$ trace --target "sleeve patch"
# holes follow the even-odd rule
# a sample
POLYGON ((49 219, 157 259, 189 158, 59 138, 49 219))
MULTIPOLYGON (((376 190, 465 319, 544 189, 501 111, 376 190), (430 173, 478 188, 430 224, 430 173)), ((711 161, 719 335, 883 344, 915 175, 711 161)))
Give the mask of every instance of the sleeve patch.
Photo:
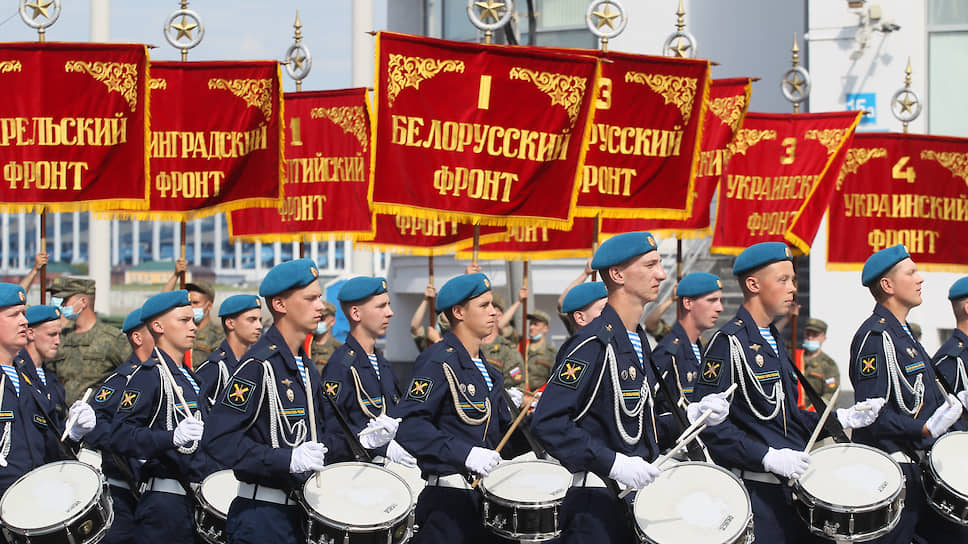
POLYGON ((47 428, 48 424, 47 419, 43 416, 39 414, 34 414, 33 419, 34 423, 43 428, 47 428))
POLYGON ((222 403, 239 411, 244 412, 255 388, 255 383, 234 376, 227 385, 222 403))
POLYGON ((129 411, 133 410, 140 396, 141 391, 135 390, 124 390, 122 398, 118 410, 121 411, 129 411))
POLYGON ((724 364, 723 360, 711 358, 707 358, 705 362, 701 373, 700 380, 703 383, 713 385, 719 385, 724 364))
POLYGON ((425 401, 433 386, 433 381, 427 378, 419 377, 412 378, 412 380, 408 390, 407 398, 421 402, 425 401))
POLYGON ((112 397, 115 390, 112 388, 105 385, 102 385, 98 390, 94 398, 95 402, 100 403, 104 403, 108 401, 112 397))
POLYGON ((878 370, 877 354, 869 354, 859 356, 860 368, 859 376, 868 378, 877 376, 878 370))
POLYGON ((338 400, 341 389, 341 382, 333 380, 327 380, 324 384, 324 394, 330 397, 334 400, 338 400))
POLYGON ((577 388, 588 366, 586 362, 568 358, 564 360, 559 367, 554 377, 554 381, 559 384, 574 390, 577 388))

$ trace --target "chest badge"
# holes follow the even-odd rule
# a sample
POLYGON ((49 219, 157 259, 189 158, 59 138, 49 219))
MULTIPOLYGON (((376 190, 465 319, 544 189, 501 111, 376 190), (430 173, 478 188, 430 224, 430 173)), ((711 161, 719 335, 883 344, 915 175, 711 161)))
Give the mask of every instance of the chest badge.
POLYGON ((764 358, 762 354, 757 354, 755 357, 755 361, 759 367, 763 367, 764 363, 764 358))
POLYGON ((630 366, 628 370, 628 373, 631 380, 635 380, 636 378, 637 372, 635 367, 634 366, 630 366))
POLYGON ((692 382, 694 382, 697 376, 697 372, 695 371, 691 371, 687 373, 687 381, 691 383, 692 382))
POLYGON ((467 385, 463 383, 460 383, 459 385, 459 389, 461 393, 466 393, 467 389, 467 385))
POLYGON ((287 389, 286 392, 287 399, 288 399, 290 403, 294 401, 294 393, 292 389, 287 389))
POLYGON ((622 381, 623 380, 627 380, 629 377, 629 372, 626 370, 624 370, 620 373, 622 381))
POLYGON ((910 357, 915 358, 917 355, 917 351, 913 348, 909 347, 905 349, 907 353, 910 357))
POLYGON ((755 343, 750 345, 750 349, 754 351, 754 352, 758 352, 761 346, 760 344, 755 344, 755 343))
POLYGON ((472 384, 468 384, 467 387, 467 391, 469 395, 474 396, 476 393, 476 387, 472 384))
POLYGON ((293 382, 289 379, 287 378, 280 381, 280 383, 286 387, 290 387, 293 382))

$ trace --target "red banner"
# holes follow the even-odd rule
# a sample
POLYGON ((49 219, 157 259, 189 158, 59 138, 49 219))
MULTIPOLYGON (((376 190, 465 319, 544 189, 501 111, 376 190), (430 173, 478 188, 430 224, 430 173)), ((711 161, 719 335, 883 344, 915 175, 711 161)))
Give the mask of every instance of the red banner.
POLYGON ((568 229, 571 224, 583 162, 599 65, 596 58, 523 48, 447 41, 381 32, 378 36, 376 99, 372 195, 371 204, 376 212, 504 226, 519 225, 568 229))
MULTIPOLYGON (((517 226, 507 228, 507 240, 481 244, 478 257, 482 259, 492 259, 530 261, 563 258, 591 258, 597 218, 583 217, 576 217, 570 231, 556 230, 545 227, 527 227, 517 226)), ((456 253, 456 258, 467 260, 472 258, 472 253, 466 250, 456 253)))
MULTIPOLYGON (((388 251, 413 255, 427 256, 448 255, 473 244, 474 226, 468 223, 460 223, 451 220, 377 214, 375 218, 376 232, 372 239, 357 242, 357 246, 368 247, 381 251, 388 251)), ((494 241, 502 240, 506 234, 506 227, 480 226, 479 243, 483 244, 494 241)))
POLYGON ((342 239, 372 236, 374 225, 367 200, 370 160, 370 129, 368 96, 365 88, 343 90, 285 93, 285 116, 287 129, 285 198, 279 209, 255 208, 232 211, 228 217, 230 237, 247 241, 276 242, 302 241, 314 236, 325 235, 342 239))
POLYGON ((719 188, 716 221, 711 249, 712 253, 737 254, 752 244, 769 241, 792 242, 799 253, 807 253, 828 203, 855 127, 862 113, 850 111, 812 114, 781 114, 749 113, 728 149, 730 157, 719 188), (791 231, 796 223, 797 231, 791 231))
POLYGON ((151 67, 151 209, 131 216, 147 219, 185 220, 248 207, 277 207, 282 196, 283 164, 282 115, 282 97, 279 66, 275 61, 234 62, 152 62, 151 67))
POLYGON ((611 52, 587 51, 604 59, 594 117, 578 198, 576 213, 583 216, 684 219, 690 215, 700 148, 699 144, 709 90, 709 60, 656 57, 611 52))
POLYGON ((830 204, 828 215, 828 245, 827 268, 833 270, 860 270, 871 253, 896 244, 904 244, 919 268, 933 271, 968 272, 968 246, 964 242, 965 225, 968 220, 968 200, 965 195, 968 182, 968 139, 936 136, 886 133, 862 133, 855 136, 838 180, 836 193, 830 204))
POLYGON ((0 161, 4 189, 0 212, 52 211, 57 212, 114 209, 146 209, 148 205, 147 51, 142 44, 37 43, 0 43, 0 146, 4 151, 0 161))
POLYGON ((694 197, 690 216, 683 220, 661 219, 626 219, 602 217, 601 234, 615 234, 634 231, 649 231, 659 237, 702 238, 711 235, 710 206, 714 194, 726 165, 728 155, 727 147, 739 129, 746 114, 752 86, 749 78, 712 80, 707 104, 707 113, 704 119, 699 164, 696 175, 694 197))

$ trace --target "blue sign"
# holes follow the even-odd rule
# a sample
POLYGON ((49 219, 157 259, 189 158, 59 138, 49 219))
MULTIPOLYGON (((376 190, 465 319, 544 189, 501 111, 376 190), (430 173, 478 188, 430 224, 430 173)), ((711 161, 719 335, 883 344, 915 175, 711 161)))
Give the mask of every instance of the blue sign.
POLYGON ((877 117, 876 106, 876 93, 848 93, 846 96, 846 108, 849 110, 861 110, 867 112, 860 120, 860 125, 869 125, 876 124, 877 117))

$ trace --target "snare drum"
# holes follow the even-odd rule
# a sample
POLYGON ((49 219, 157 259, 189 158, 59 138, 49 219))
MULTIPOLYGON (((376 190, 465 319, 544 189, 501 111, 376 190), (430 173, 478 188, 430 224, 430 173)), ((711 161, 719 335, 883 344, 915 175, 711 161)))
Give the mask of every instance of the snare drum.
POLYGON ((0 499, 0 520, 3 524, 3 532, 8 542, 24 544, 43 542, 73 542, 79 544, 86 544, 99 541, 109 529, 114 519, 110 494, 107 483, 102 474, 89 465, 76 461, 61 461, 41 466, 27 473, 11 485, 0 499))
POLYGON ((81 448, 77 454, 77 460, 93 467, 98 470, 101 470, 102 464, 102 456, 100 451, 86 448, 81 448))
POLYGON ((198 491, 195 512, 196 531, 203 540, 211 544, 223 544, 227 541, 225 532, 227 513, 232 502, 238 493, 239 483, 232 470, 222 470, 214 473, 205 478, 198 491))
POLYGON ((968 432, 950 432, 937 439, 929 453, 924 468, 922 479, 927 500, 933 509, 945 518, 962 525, 968 525, 968 432))
POLYGON ((740 480, 730 472, 716 465, 700 462, 681 462, 670 467, 666 467, 654 481, 636 494, 633 507, 637 532, 644 542, 655 544, 687 542, 691 544, 714 544, 751 543, 753 539, 753 517, 749 494, 740 480))
POLYGON ((483 493, 483 522, 494 534, 514 540, 541 540, 558 536, 560 532, 558 520, 560 507, 573 479, 571 473, 563 467, 550 461, 535 460, 531 461, 514 461, 503 463, 491 471, 489 475, 481 480, 480 487, 483 493))
POLYGON ((870 447, 858 444, 833 444, 810 451, 811 462, 809 469, 794 485, 794 507, 812 534, 840 541, 866 541, 888 533, 897 525, 903 507, 905 490, 903 473, 897 462, 885 453, 870 447))
POLYGON ((412 532, 415 497, 405 480, 397 474, 380 466, 357 462, 344 462, 328 466, 308 479, 303 488, 303 505, 308 515, 307 532, 309 544, 321 544, 335 542, 346 544, 366 543, 401 544, 410 539, 412 532))

